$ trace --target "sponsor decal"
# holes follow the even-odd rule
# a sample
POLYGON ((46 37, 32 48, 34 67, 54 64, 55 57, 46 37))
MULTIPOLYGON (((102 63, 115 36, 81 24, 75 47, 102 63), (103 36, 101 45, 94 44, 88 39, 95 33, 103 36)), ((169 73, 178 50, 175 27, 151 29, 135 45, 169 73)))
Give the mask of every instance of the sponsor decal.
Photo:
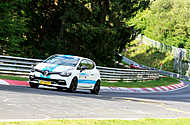
POLYGON ((83 76, 88 75, 87 73, 81 73, 79 74, 83 76))
POLYGON ((97 82, 94 80, 78 80, 78 83, 81 84, 85 83, 86 84, 95 84, 97 82))

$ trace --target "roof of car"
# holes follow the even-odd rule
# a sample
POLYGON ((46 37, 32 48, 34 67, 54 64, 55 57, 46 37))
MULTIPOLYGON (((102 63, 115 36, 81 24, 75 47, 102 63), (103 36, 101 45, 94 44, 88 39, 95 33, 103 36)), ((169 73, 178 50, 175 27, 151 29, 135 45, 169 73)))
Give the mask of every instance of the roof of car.
MULTIPOLYGON (((60 56, 73 57, 83 59, 88 59, 88 58, 78 56, 70 55, 59 54, 55 54, 55 56, 60 56)), ((90 60, 91 59, 89 59, 89 60, 90 60)))
POLYGON ((96 65, 95 62, 88 58, 78 56, 70 55, 59 54, 55 54, 51 56, 62 56, 73 57, 77 58, 90 60, 96 65))

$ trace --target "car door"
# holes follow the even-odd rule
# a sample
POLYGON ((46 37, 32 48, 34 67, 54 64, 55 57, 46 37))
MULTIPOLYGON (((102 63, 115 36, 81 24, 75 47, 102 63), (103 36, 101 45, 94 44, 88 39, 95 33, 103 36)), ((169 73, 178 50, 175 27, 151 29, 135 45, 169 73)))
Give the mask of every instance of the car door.
POLYGON ((91 84, 93 86, 96 82, 96 74, 95 65, 91 60, 87 60, 88 66, 88 71, 89 77, 88 75, 89 84, 91 84))
POLYGON ((85 59, 81 60, 81 61, 78 67, 78 68, 80 71, 79 75, 78 86, 84 88, 88 88, 92 86, 88 83, 90 82, 89 79, 90 79, 89 68, 88 63, 86 59, 85 59), (81 67, 86 67, 86 69, 82 70, 81 71, 81 67))

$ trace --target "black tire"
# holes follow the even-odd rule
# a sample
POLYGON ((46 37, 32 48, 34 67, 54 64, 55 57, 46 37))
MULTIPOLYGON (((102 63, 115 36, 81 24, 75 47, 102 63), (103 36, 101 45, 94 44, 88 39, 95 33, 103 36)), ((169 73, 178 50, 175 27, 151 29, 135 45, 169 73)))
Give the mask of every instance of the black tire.
POLYGON ((91 91, 92 94, 94 94, 98 95, 100 90, 100 83, 102 82, 98 81, 97 81, 94 87, 91 91))
POLYGON ((39 86, 39 84, 33 83, 29 83, 31 88, 38 88, 39 86))
POLYGON ((78 83, 78 82, 77 78, 73 78, 73 81, 72 79, 69 89, 68 87, 68 91, 73 93, 76 92, 77 87, 78 83))

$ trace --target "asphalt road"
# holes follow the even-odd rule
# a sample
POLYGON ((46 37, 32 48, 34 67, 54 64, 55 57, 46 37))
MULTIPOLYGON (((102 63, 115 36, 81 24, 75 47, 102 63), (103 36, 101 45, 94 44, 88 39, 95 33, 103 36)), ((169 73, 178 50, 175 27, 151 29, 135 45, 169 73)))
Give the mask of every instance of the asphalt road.
POLYGON ((105 92, 101 92, 100 95, 93 95, 88 92, 90 91, 78 91, 75 93, 69 93, 65 91, 57 91, 56 89, 48 88, 33 89, 28 87, 20 86, 12 86, 0 85, 0 120, 31 119, 43 119, 66 118, 119 118, 123 119, 136 118, 173 118, 190 117, 190 86, 176 91, 160 93, 152 93, 150 94, 143 93, 136 94, 138 93, 105 92))

